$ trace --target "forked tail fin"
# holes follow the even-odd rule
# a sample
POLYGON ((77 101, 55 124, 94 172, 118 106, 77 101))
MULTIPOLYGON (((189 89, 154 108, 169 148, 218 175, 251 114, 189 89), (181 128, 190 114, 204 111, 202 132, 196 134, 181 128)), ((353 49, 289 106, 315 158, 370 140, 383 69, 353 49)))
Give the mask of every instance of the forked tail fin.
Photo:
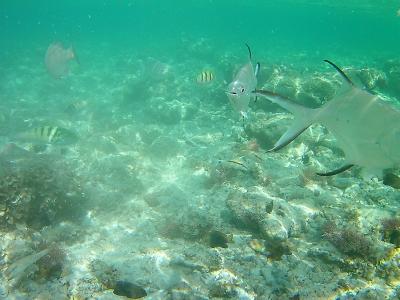
POLYGON ((288 99, 280 95, 270 91, 262 90, 256 90, 254 93, 257 95, 262 96, 292 113, 295 117, 293 124, 289 128, 281 137, 269 151, 276 151, 283 148, 294 140, 298 136, 310 126, 315 120, 320 109, 313 109, 307 108, 295 103, 288 99))

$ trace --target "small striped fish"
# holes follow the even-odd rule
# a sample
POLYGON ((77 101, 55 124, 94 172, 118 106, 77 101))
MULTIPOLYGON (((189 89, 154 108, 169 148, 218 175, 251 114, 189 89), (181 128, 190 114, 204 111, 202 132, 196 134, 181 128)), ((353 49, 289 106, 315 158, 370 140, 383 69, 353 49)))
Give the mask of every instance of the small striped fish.
POLYGON ((31 142, 52 143, 62 143, 67 144, 76 142, 77 136, 72 132, 66 129, 55 126, 40 126, 42 127, 37 127, 27 131, 19 135, 19 139, 26 140, 31 142))
POLYGON ((202 83, 207 83, 211 82, 214 78, 214 74, 211 71, 207 70, 206 71, 202 71, 197 77, 197 83, 204 84, 202 83))

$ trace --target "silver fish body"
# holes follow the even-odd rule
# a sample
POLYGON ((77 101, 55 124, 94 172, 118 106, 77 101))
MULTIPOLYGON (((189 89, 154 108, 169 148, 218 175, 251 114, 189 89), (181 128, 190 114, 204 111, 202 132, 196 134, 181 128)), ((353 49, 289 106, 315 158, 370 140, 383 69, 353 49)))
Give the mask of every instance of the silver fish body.
POLYGON ((368 177, 375 175, 381 178, 383 169, 400 168, 400 155, 398 149, 400 149, 400 111, 381 97, 356 87, 351 81, 335 64, 328 62, 338 70, 345 80, 346 88, 332 99, 321 107, 316 109, 307 108, 297 104, 282 96, 269 91, 257 90, 255 94, 266 97, 270 101, 279 105, 295 115, 293 123, 285 133, 275 144, 271 151, 279 150, 290 143, 313 123, 319 123, 325 126, 335 137, 338 144, 345 154, 345 162, 342 168, 329 172, 317 174, 324 176, 334 175, 346 170, 355 165, 363 168, 363 176, 368 177))
POLYGON ((255 96, 253 92, 256 88, 257 84, 257 80, 256 73, 251 62, 249 62, 241 68, 234 78, 232 82, 228 85, 228 89, 227 94, 230 101, 235 110, 239 112, 242 117, 246 118, 249 104, 251 99, 255 96))
POLYGON ((327 127, 330 132, 335 136, 340 147, 345 153, 347 163, 356 165, 373 170, 385 169, 394 167, 400 165, 400 157, 399 153, 400 145, 400 111, 395 108, 377 95, 373 95, 365 91, 355 87, 351 87, 348 91, 339 95, 315 112, 315 121, 320 123, 327 127))

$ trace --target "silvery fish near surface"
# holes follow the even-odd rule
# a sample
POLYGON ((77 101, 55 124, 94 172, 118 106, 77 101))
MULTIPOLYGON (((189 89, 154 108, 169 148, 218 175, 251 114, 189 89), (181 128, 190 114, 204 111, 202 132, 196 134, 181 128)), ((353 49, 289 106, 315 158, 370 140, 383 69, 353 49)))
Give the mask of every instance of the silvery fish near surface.
POLYGON ((330 101, 319 108, 313 109, 307 108, 295 103, 284 97, 275 93, 263 90, 256 90, 255 94, 266 98, 294 114, 295 118, 293 123, 270 151, 277 151, 290 143, 313 123, 319 123, 325 126, 335 137, 339 146, 345 152, 345 162, 342 167, 329 172, 316 174, 323 176, 331 176, 346 171, 355 165, 361 167, 365 178, 375 175, 381 177, 385 169, 400 167, 400 111, 379 96, 357 87, 343 71, 332 62, 324 60, 336 69, 345 81, 345 89, 341 91, 330 101))
POLYGON ((235 110, 238 111, 243 119, 247 117, 247 112, 248 108, 251 98, 255 98, 254 92, 256 88, 257 84, 257 77, 259 70, 261 64, 257 63, 254 69, 251 59, 252 57, 250 47, 246 44, 248 48, 249 54, 249 62, 243 66, 235 76, 232 82, 228 86, 227 94, 230 101, 235 110))
POLYGON ((73 132, 65 128, 54 126, 43 126, 34 128, 22 133, 18 136, 19 141, 20 140, 36 143, 51 144, 70 144, 75 143, 78 139, 77 135, 73 132))
POLYGON ((74 59, 78 61, 75 51, 72 47, 65 49, 61 43, 57 42, 49 45, 45 55, 45 65, 47 70, 51 76, 58 79, 64 76, 68 75, 69 69, 68 62, 74 59))
POLYGON ((214 76, 213 72, 209 70, 204 70, 206 71, 202 71, 199 75, 198 73, 197 79, 197 83, 208 83, 214 80, 214 76))

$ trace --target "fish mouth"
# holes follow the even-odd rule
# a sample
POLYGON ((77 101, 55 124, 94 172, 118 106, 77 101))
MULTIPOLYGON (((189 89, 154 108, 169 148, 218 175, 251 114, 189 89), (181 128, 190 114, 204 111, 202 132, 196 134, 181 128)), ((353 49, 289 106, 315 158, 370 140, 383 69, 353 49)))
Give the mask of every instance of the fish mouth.
POLYGON ((237 95, 237 93, 235 92, 229 91, 225 91, 225 93, 232 95, 237 95))

